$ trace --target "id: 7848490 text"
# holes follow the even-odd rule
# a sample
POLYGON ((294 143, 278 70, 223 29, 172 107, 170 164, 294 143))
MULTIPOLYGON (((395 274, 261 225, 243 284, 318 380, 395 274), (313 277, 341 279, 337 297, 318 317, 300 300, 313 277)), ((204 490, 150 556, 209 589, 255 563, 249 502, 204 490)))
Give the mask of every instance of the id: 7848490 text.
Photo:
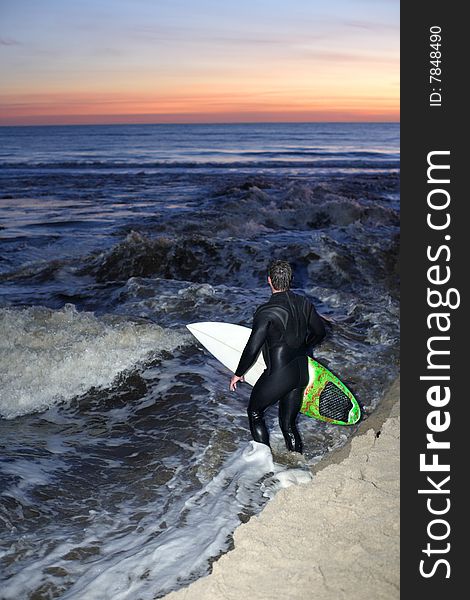
POLYGON ((442 104, 442 89, 441 85, 442 81, 442 67, 441 69, 442 55, 441 48, 442 44, 441 27, 437 25, 434 25, 429 28, 429 42, 430 46, 429 55, 429 61, 430 65, 429 70, 429 83, 431 87, 429 98, 429 103, 431 107, 440 107, 442 104))

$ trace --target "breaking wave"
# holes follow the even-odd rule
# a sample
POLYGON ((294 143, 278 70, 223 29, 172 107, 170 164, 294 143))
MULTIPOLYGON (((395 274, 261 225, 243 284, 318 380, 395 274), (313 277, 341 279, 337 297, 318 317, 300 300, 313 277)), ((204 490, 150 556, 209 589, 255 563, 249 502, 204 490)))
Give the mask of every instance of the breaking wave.
POLYGON ((135 323, 115 317, 107 319, 97 317, 90 313, 79 312, 71 305, 66 305, 62 310, 55 310, 39 307, 0 310, 0 329, 2 333, 0 344, 0 384, 1 388, 0 413, 6 419, 43 410, 57 403, 67 401, 83 394, 92 388, 101 388, 110 386, 118 375, 164 350, 171 351, 187 339, 184 335, 152 324, 135 323))

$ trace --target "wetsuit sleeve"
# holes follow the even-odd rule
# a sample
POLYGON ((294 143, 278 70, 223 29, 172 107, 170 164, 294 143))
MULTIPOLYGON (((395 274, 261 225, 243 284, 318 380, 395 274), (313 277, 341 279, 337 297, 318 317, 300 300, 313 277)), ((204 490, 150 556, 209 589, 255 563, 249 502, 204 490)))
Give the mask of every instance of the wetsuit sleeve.
POLYGON ((325 328, 321 318, 318 314, 313 305, 310 305, 310 309, 308 321, 308 331, 306 343, 307 346, 314 346, 320 343, 324 338, 326 334, 325 328))
POLYGON ((255 313, 252 331, 241 357, 237 368, 235 374, 239 377, 243 376, 253 364, 257 358, 260 351, 266 339, 270 322, 266 315, 255 313))

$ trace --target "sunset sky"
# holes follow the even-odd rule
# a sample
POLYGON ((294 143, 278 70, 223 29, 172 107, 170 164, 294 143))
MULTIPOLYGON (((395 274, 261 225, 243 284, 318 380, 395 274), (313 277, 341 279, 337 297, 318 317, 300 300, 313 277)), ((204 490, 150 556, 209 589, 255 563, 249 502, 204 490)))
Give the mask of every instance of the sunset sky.
POLYGON ((241 122, 277 121, 399 121, 399 0, 86 0, 0 0, 0 125, 100 123, 241 122))

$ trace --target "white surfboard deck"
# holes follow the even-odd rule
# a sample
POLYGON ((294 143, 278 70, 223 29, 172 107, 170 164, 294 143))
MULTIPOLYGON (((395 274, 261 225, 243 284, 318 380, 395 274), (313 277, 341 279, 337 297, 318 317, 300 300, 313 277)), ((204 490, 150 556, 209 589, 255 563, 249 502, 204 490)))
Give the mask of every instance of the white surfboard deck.
MULTIPOLYGON (((211 354, 233 373, 234 373, 237 367, 242 353, 251 333, 251 329, 240 325, 223 322, 200 322, 186 325, 189 330, 211 354)), ((245 381, 251 385, 254 385, 265 369, 266 367, 261 351, 255 364, 244 374, 245 381)))

